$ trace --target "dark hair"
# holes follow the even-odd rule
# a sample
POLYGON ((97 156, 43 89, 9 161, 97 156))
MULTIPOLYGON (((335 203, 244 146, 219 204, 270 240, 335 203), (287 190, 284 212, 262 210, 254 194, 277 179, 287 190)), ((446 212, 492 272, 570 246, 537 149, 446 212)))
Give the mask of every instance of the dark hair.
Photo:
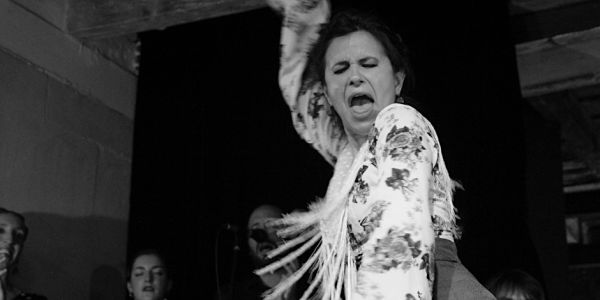
POLYGON ((23 241, 21 242, 24 242, 27 238, 29 230, 27 226, 26 225, 24 216, 19 213, 0 207, 0 214, 10 214, 16 217, 20 221, 23 228, 24 234, 23 241))
POLYGON ((130 281, 131 277, 131 273, 133 270, 133 266, 136 259, 142 256, 147 255, 153 255, 159 258, 163 264, 168 278, 172 278, 171 273, 171 268, 168 262, 163 254, 159 250, 151 248, 146 248, 148 249, 143 249, 136 252, 131 257, 129 262, 127 266, 126 275, 127 281, 130 281))
POLYGON ((373 15, 360 12, 356 10, 349 9, 338 12, 334 15, 329 22, 322 27, 318 38, 309 54, 308 63, 307 67, 303 75, 305 81, 311 84, 318 82, 324 83, 325 55, 330 44, 333 39, 358 31, 364 30, 374 36, 383 47, 386 54, 391 63, 394 72, 402 71, 405 75, 404 85, 402 94, 404 95, 406 91, 410 91, 413 87, 414 75, 410 66, 408 50, 401 37, 373 15))
POLYGON ((486 287, 499 299, 511 299, 509 298, 501 298, 504 296, 514 294, 520 294, 525 297, 526 300, 544 300, 545 298, 544 292, 542 286, 539 281, 534 278, 534 277, 523 271, 518 269, 513 269, 511 270, 501 272, 494 276, 487 282, 486 287))

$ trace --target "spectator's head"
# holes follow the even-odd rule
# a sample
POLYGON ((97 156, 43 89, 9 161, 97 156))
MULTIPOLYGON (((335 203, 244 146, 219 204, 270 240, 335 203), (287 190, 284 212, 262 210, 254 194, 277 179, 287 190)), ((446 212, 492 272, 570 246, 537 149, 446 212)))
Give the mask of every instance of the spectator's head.
POLYGON ((28 234, 28 229, 25 223, 24 217, 20 214, 0 207, 0 269, 12 270, 16 265, 26 239, 28 234))
POLYGON ((486 286, 494 295, 499 300, 544 300, 545 298, 544 292, 540 283, 533 277, 522 270, 514 269, 512 270, 504 271, 494 276, 487 282, 486 286))
POLYGON ((247 226, 248 234, 248 245, 253 263, 258 267, 264 266, 271 261, 266 257, 268 253, 282 243, 282 240, 277 236, 275 228, 269 225, 269 221, 282 217, 282 211, 277 207, 270 205, 262 205, 253 210, 253 211, 250 215, 247 226))
POLYGON ((166 260, 157 250, 151 249, 147 249, 138 252, 134 255, 128 268, 127 281, 127 287, 130 296, 135 300, 164 300, 171 289, 172 283, 166 260))

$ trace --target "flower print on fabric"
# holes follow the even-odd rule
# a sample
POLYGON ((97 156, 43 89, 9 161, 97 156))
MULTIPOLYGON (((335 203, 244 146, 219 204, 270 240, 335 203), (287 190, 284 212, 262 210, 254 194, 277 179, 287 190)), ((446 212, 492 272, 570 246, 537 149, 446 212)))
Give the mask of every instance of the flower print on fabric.
POLYGON ((428 122, 415 110, 405 105, 393 104, 380 112, 372 131, 376 135, 370 135, 364 150, 365 156, 359 170, 366 166, 370 167, 361 176, 367 176, 370 191, 365 204, 356 203, 349 201, 350 209, 357 218, 359 226, 353 225, 352 230, 362 256, 357 275, 358 281, 357 292, 366 299, 377 299, 376 295, 384 295, 383 299, 431 299, 434 276, 432 260, 435 234, 429 193, 434 174, 432 170, 436 156, 433 138, 427 134, 428 122), (366 205, 370 208, 366 211, 362 208, 366 205), (374 158, 377 164, 371 163, 374 158))
POLYGON ((357 245, 355 246, 362 246, 369 238, 374 230, 380 226, 381 219, 386 207, 390 204, 389 202, 380 200, 373 204, 374 205, 370 208, 370 212, 359 222, 359 224, 363 230, 353 235, 355 237, 357 245))
POLYGON ((404 193, 406 197, 408 194, 413 192, 413 189, 419 180, 415 178, 410 180, 410 171, 407 169, 402 169, 392 168, 392 175, 385 180, 386 185, 390 187, 395 190, 400 189, 404 193))
POLYGON ((363 165, 357 174, 355 182, 351 190, 350 195, 351 201, 355 203, 359 203, 364 204, 366 203, 366 199, 369 195, 369 186, 363 178, 363 175, 369 166, 363 165))
POLYGON ((410 128, 405 126, 398 129, 395 124, 386 137, 386 143, 383 156, 390 156, 395 160, 400 160, 407 161, 411 167, 417 162, 421 160, 420 153, 426 149, 422 143, 422 139, 423 131, 417 126, 415 126, 410 128))
POLYGON ((318 118, 321 111, 325 109, 325 105, 322 101, 318 101, 320 97, 318 93, 313 94, 316 97, 311 98, 308 104, 308 108, 307 113, 310 117, 314 119, 318 118))
POLYGON ((379 131, 377 127, 373 127, 369 133, 368 139, 367 139, 369 146, 369 152, 371 155, 375 155, 375 148, 377 144, 378 141, 379 131))
POLYGON ((401 230, 397 227, 393 227, 388 230, 387 236, 376 240, 376 245, 368 251, 362 254, 368 256, 372 260, 367 270, 374 272, 383 273, 393 268, 400 268, 405 271, 415 266, 420 268, 421 260, 416 260, 423 251, 421 241, 414 241, 410 233, 406 233, 406 230, 401 230))

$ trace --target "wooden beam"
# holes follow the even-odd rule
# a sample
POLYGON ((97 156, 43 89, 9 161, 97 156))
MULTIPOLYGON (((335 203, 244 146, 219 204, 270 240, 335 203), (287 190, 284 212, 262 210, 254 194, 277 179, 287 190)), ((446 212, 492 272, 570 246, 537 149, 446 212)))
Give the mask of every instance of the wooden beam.
MULTIPOLYGON (((134 118, 136 95, 137 77, 102 56, 96 51, 90 49, 71 37, 30 11, 12 1, 0 1, 0 47, 4 52, 12 53, 38 67, 51 76, 71 85, 80 93, 97 99, 105 105, 121 113, 131 119, 134 118)), ((0 73, 4 67, 0 65, 0 73)))
POLYGON ((588 1, 590 0, 511 0, 509 3, 509 9, 510 15, 513 15, 529 13, 545 10, 557 8, 563 6, 572 5, 576 3, 588 1))
POLYGON ((588 86, 600 84, 600 26, 592 29, 555 36, 545 39, 520 44, 515 47, 522 95, 526 98, 588 86))
POLYGON ((575 4, 527 14, 520 14, 512 16, 510 21, 511 25, 511 31, 514 44, 546 38, 565 33, 584 30, 595 27, 600 26, 600 2, 592 0, 575 4))
POLYGON ((120 0, 70 0, 67 22, 68 32, 74 36, 81 39, 102 38, 118 36, 152 30, 165 28, 176 25, 248 11, 264 7, 267 5, 265 0, 130 0, 126 1, 120 0))

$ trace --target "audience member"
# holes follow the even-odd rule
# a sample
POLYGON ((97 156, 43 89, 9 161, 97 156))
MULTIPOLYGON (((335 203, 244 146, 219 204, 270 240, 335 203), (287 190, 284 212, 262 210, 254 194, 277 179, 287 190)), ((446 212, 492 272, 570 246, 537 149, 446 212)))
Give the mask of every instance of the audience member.
MULTIPOLYGON (((282 217, 282 211, 277 207, 270 205, 260 205, 252 211, 248 219, 247 226, 247 242, 249 259, 251 264, 250 269, 246 268, 230 288, 222 287, 220 291, 221 293, 220 300, 255 300, 262 299, 262 294, 269 289, 273 287, 286 278, 298 268, 298 263, 294 261, 270 273, 258 276, 253 273, 253 270, 267 265, 274 260, 268 257, 268 253, 276 248, 284 242, 277 236, 276 231, 270 224, 270 220, 276 219, 282 217)), ((292 300, 297 299, 295 286, 294 285, 276 299, 280 300, 292 300)), ((215 299, 219 300, 219 294, 215 299)))
POLYGON ((165 300, 172 286, 172 282, 166 260, 157 250, 151 249, 145 249, 135 254, 132 259, 128 269, 127 277, 127 287, 130 299, 139 300, 165 300))
POLYGON ((11 275, 15 272, 18 262, 21 253, 28 234, 28 229, 25 223, 25 219, 21 214, 0 207, 0 300, 43 300, 47 299, 46 297, 25 292, 11 283, 11 275))

